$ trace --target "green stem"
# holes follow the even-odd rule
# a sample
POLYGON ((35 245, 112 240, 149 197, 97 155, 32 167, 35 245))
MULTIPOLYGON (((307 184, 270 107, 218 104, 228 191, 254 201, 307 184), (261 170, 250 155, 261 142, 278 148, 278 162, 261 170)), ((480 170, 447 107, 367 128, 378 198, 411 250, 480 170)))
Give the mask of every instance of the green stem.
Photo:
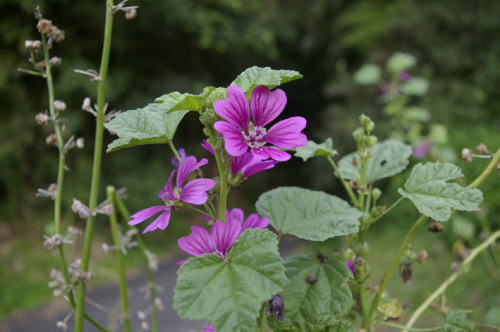
MULTIPOLYGON (((101 162, 102 154, 104 113, 106 82, 110 53, 113 19, 113 14, 110 12, 113 5, 113 0, 106 0, 106 13, 104 37, 103 49, 99 75, 98 92, 97 102, 98 106, 95 140, 94 151, 93 167, 90 194, 89 205, 90 210, 93 211, 97 205, 101 162)), ((87 220, 81 263, 81 269, 86 272, 88 268, 93 231, 94 229, 95 217, 91 215, 87 220)), ((75 332, 83 332, 83 319, 86 287, 84 281, 79 281, 77 287, 77 300, 75 314, 75 332)))
POLYGON ((340 180, 346 191, 350 197, 352 203, 356 206, 357 206, 358 199, 356 197, 354 193, 348 183, 344 180, 339 171, 335 163, 331 157, 332 156, 327 156, 327 159, 334 170, 335 173, 340 180))
POLYGON ((358 283, 359 288, 359 292, 360 302, 362 310, 363 325, 367 325, 367 327, 370 323, 370 317, 371 317, 366 287, 365 288, 365 283, 358 283))
MULTIPOLYGON (((150 289, 151 297, 151 332, 157 332, 157 309, 155 303, 156 294, 156 290, 154 287, 154 279, 152 271, 148 268, 149 262, 149 258, 147 254, 148 250, 142 238, 138 233, 135 237, 138 244, 144 260, 146 267, 147 274, 148 280, 148 285, 150 289)), ((130 219, 130 215, 122 199, 115 192, 114 199, 119 211, 122 216, 126 221, 130 219)), ((129 229, 138 229, 134 226, 132 226, 125 222, 129 229)))
POLYGON ((218 213, 218 219, 220 219, 222 223, 225 223, 225 217, 227 205, 227 192, 228 194, 227 182, 226 165, 222 160, 220 154, 220 149, 215 150, 214 148, 215 156, 220 176, 219 200, 218 213))
POLYGON ((500 159, 500 149, 498 149, 496 153, 493 156, 490 162, 483 172, 482 172, 480 176, 479 176, 470 184, 466 187, 475 187, 477 188, 489 175, 496 167, 500 159))
MULTIPOLYGON (((444 329, 444 325, 435 327, 427 328, 406 328, 407 331, 424 332, 428 332, 435 331, 439 330, 444 329)), ((399 329, 405 329, 405 326, 388 322, 381 322, 377 324, 380 325, 382 325, 392 327, 399 329)))
POLYGON ((384 216, 389 212, 396 206, 405 198, 403 197, 401 197, 395 202, 381 214, 374 219, 372 220, 370 224, 372 225, 384 216))
MULTIPOLYGON (((384 291, 387 284, 392 274, 398 265, 401 257, 408 246, 411 242, 416 233, 420 227, 424 224, 428 217, 422 214, 417 220, 406 236, 403 242, 399 248, 396 254, 384 276, 379 287, 378 293, 377 293, 371 308, 371 312, 370 316, 374 316, 373 315, 377 309, 381 296, 384 291)), ((363 328, 369 328, 369 322, 364 322, 363 328)))
POLYGON ((407 323, 404 331, 409 331, 417 320, 428 307, 456 280, 460 275, 462 270, 471 263, 474 258, 482 251, 488 248, 496 239, 500 237, 500 230, 492 234, 488 239, 478 246, 471 251, 470 253, 460 265, 456 272, 455 272, 434 291, 411 316, 407 323))
POLYGON ((117 221, 117 217, 114 199, 115 195, 115 188, 112 186, 108 186, 106 189, 109 202, 113 208, 113 210, 109 218, 114 245, 119 249, 116 250, 117 256, 117 265, 119 280, 120 297, 122 309, 123 317, 123 324, 125 332, 131 332, 131 328, 129 310, 128 305, 127 292, 127 288, 125 270, 123 258, 123 253, 121 249, 122 244, 120 238, 120 232, 118 228, 117 221))
POLYGON ((257 320, 257 324, 258 326, 257 331, 263 331, 263 325, 265 313, 266 305, 264 302, 261 306, 260 312, 259 316, 257 320))

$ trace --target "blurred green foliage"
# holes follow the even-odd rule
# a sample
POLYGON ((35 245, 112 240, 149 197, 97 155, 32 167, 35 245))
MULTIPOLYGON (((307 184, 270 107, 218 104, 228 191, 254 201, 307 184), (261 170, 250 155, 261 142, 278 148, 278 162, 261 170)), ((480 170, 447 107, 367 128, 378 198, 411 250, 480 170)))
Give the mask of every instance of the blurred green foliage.
MULTIPOLYGON (((457 154, 464 147, 472 148, 482 142, 492 150, 499 148, 500 72, 500 2, 491 0, 440 1, 418 0, 192 0, 138 1, 130 0, 128 5, 140 5, 137 18, 126 21, 121 12, 116 15, 107 93, 110 109, 133 109, 145 106, 155 98, 171 91, 199 93, 205 85, 226 86, 244 69, 253 65, 298 70, 305 78, 284 87, 288 97, 287 116, 300 115, 308 119, 307 136, 320 142, 331 136, 334 147, 342 156, 356 149, 351 134, 361 113, 369 115, 376 123, 375 133, 382 142, 391 129, 389 118, 383 114, 377 87, 360 86, 353 81, 353 73, 365 63, 383 64, 392 53, 400 51, 414 55, 419 62, 411 74, 430 80, 429 92, 418 103, 430 111, 430 123, 443 123, 448 128, 449 142, 457 154)), ((94 126, 93 116, 80 110, 83 99, 90 96, 95 103, 96 87, 85 76, 73 73, 73 69, 98 69, 103 37, 104 1, 73 2, 66 0, 4 0, 0 5, 0 211, 0 241, 3 245, 24 236, 25 232, 35 232, 33 245, 41 249, 40 231, 49 221, 53 205, 50 200, 33 196, 38 188, 47 188, 56 178, 57 150, 45 145, 44 138, 52 132, 51 126, 37 125, 33 117, 47 108, 48 98, 44 80, 17 72, 18 67, 29 68, 24 40, 38 38, 33 13, 36 5, 40 5, 43 15, 66 32, 66 39, 55 47, 50 54, 62 57, 62 66, 55 69, 56 98, 66 102, 66 136, 85 137, 85 149, 69 151, 66 164, 72 169, 66 175, 63 216, 65 224, 84 225, 70 210, 72 197, 86 201, 89 193, 94 126)), ((101 198, 106 184, 129 188, 129 210, 134 212, 152 204, 172 168, 170 164, 171 153, 165 145, 123 150, 105 155, 103 161, 101 198)), ((324 160, 303 161, 295 159, 251 178, 252 182, 244 183, 245 191, 236 191, 228 204, 252 209, 252 203, 263 192, 281 185, 296 185, 345 195, 324 160)), ((208 156, 199 144, 203 137, 197 116, 189 113, 179 128, 175 143, 191 154, 208 156)), ((499 202, 498 179, 493 176, 482 185, 490 219, 498 228, 499 202)), ((383 182, 381 204, 391 204, 408 176, 407 172, 392 182, 383 182)), ((153 234, 147 241, 174 242, 178 234, 186 235, 190 226, 174 221, 166 234, 153 234)), ((416 212, 407 204, 398 210, 399 218, 390 221, 396 228, 406 230, 416 212)), ((469 181, 481 172, 488 160, 477 160, 464 166, 463 171, 469 181)), ((11 264, 12 247, 3 246, 0 257, 11 264)), ((444 237, 452 243, 456 236, 448 231, 444 237)), ((115 139, 105 133, 105 145, 115 139)), ((107 232, 103 222, 98 225, 100 232, 107 232)), ((213 174, 208 165, 203 171, 213 174)))

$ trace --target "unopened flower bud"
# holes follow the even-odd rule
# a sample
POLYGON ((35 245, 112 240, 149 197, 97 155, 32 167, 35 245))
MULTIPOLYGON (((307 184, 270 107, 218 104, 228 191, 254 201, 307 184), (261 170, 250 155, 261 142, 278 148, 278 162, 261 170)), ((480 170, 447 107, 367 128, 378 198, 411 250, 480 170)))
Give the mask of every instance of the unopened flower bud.
POLYGON ((33 42, 32 40, 26 40, 25 43, 25 48, 29 49, 32 48, 33 42))
POLYGON ((375 127, 375 126, 374 122, 370 120, 366 126, 366 130, 369 132, 373 131, 375 127))
POLYGON ((147 330, 149 329, 149 325, 146 321, 142 321, 141 323, 141 327, 143 330, 147 330))
POLYGON ((57 142, 57 138, 56 134, 49 134, 51 135, 47 136, 46 140, 46 144, 49 146, 55 146, 57 142))
POLYGON ((481 143, 476 147, 476 149, 478 154, 484 154, 486 153, 491 154, 491 153, 488 149, 485 144, 481 143))
POLYGON ((200 118, 200 122, 206 126, 209 126, 215 123, 216 119, 216 115, 214 111, 212 109, 208 109, 208 110, 204 112, 202 116, 200 118))
POLYGON ((87 97, 87 98, 84 99, 81 109, 84 110, 88 111, 89 109, 92 110, 91 103, 91 99, 87 97))
POLYGON ((61 111, 65 111, 66 107, 66 105, 63 101, 57 100, 55 101, 54 101, 53 105, 56 110, 61 111))
POLYGON ((279 318, 280 322, 284 320, 283 314, 284 308, 284 304, 282 296, 278 295, 273 295, 271 301, 269 302, 269 306, 267 314, 268 317, 271 316, 275 318, 279 318))
POLYGON ((412 279, 412 264, 410 263, 401 263, 399 267, 399 272, 403 279, 403 282, 408 284, 411 283, 412 279))
POLYGON ((472 160, 472 155, 471 151, 467 148, 464 148, 462 151, 462 159, 463 159, 465 163, 470 163, 472 160))
POLYGON ((368 146, 375 146, 373 145, 377 144, 378 140, 376 136, 372 135, 371 134, 368 138, 368 146))
POLYGON ((439 222, 435 222, 430 224, 429 223, 428 229, 429 231, 434 233, 438 233, 443 231, 443 227, 442 224, 438 223, 439 222))
POLYGON ((65 33, 64 30, 57 29, 53 34, 52 36, 55 42, 59 42, 63 41, 65 37, 65 33))
POLYGON ((77 139, 76 142, 76 147, 81 149, 84 148, 84 139, 85 138, 81 137, 77 139))
POLYGON ((52 294, 53 294, 54 297, 58 298, 62 296, 63 295, 63 291, 59 289, 55 289, 52 294))
POLYGON ((137 314, 138 318, 142 320, 146 320, 147 318, 146 314, 142 311, 138 311, 137 314))
POLYGON ((353 133, 353 135, 354 139, 358 142, 362 140, 364 135, 364 131, 362 127, 358 127, 353 133))
POLYGON ((36 50, 40 49, 41 45, 41 41, 37 40, 36 40, 32 41, 32 43, 31 48, 36 50))
POLYGON ((422 264, 426 262, 428 258, 428 253, 426 252, 428 251, 422 250, 417 254, 417 258, 418 262, 422 264))
POLYGON ((56 328, 57 327, 62 330, 66 331, 68 327, 66 323, 62 321, 58 321, 56 324, 56 328))
POLYGON ((39 21, 37 25, 37 28, 40 33, 47 34, 51 32, 52 24, 50 20, 43 19, 39 21))
POLYGON ((368 125, 371 120, 369 117, 363 114, 361 114, 359 118, 360 124, 364 127, 366 127, 368 125))
POLYGON ((40 125, 44 123, 46 124, 49 119, 49 117, 48 115, 43 113, 40 113, 36 115, 35 119, 39 125, 40 125))
POLYGON ((49 64, 51 67, 60 66, 62 62, 62 58, 58 57, 55 56, 55 57, 50 58, 49 63, 49 64))
POLYGON ((137 16, 137 12, 135 8, 130 8, 125 11, 125 16, 127 20, 129 20, 135 18, 137 16))
POLYGON ((375 187, 372 191, 372 196, 374 201, 378 200, 382 193, 382 191, 380 189, 376 188, 375 187))

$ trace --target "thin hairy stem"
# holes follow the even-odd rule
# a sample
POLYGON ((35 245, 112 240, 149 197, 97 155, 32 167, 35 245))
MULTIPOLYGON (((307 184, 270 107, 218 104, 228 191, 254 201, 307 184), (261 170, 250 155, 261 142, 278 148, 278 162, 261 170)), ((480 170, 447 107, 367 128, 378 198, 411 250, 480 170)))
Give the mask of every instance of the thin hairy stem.
POLYGON ((354 193, 348 183, 344 180, 339 171, 335 163, 331 157, 332 156, 326 156, 327 159, 334 170, 335 173, 340 180, 350 198, 352 203, 357 206, 358 199, 356 197, 354 193))
POLYGON ((461 275, 461 271, 466 268, 478 254, 489 247, 496 239, 500 237, 500 230, 494 233, 488 237, 485 241, 475 248, 474 248, 466 258, 460 265, 458 269, 432 293, 412 315, 408 321, 404 330, 402 331, 411 331, 412 327, 425 310, 442 294, 443 294, 446 289, 461 275))
POLYGON ((117 265, 119 280, 120 298, 123 316, 123 324, 125 332, 131 332, 131 328, 127 294, 127 287, 124 263, 123 254, 122 250, 120 250, 122 245, 120 238, 120 232, 118 228, 117 219, 116 209, 114 200, 115 194, 115 188, 109 185, 106 190, 109 203, 114 208, 109 218, 114 245, 119 249, 116 250, 117 258, 117 265))
MULTIPOLYGON (((99 184, 101 163, 102 156, 103 140, 104 108, 105 103, 106 83, 110 53, 112 31, 113 19, 113 14, 110 12, 113 5, 113 0, 106 0, 106 13, 104 37, 103 49, 98 82, 98 94, 97 101, 98 107, 95 140, 93 165, 89 205, 90 210, 94 210, 97 205, 99 184)), ((86 272, 88 268, 93 231, 94 229, 95 217, 91 215, 87 220, 81 263, 81 269, 86 272)), ((75 317, 75 332, 83 332, 83 318, 85 297, 86 287, 84 281, 79 281, 77 287, 77 299, 75 317)))
POLYGON ((382 325, 392 327, 403 330, 404 329, 408 331, 422 332, 426 332, 437 331, 443 329, 444 329, 444 325, 439 326, 435 327, 427 328, 412 328, 408 329, 403 325, 396 324, 388 322, 380 322, 376 325, 382 325))
POLYGON ((379 215, 374 219, 370 222, 370 225, 372 225, 383 217, 395 207, 405 198, 403 197, 401 197, 395 202, 381 214, 379 215))
POLYGON ((466 187, 475 187, 477 188, 489 175, 496 167, 498 163, 500 160, 500 149, 498 149, 496 153, 493 155, 492 159, 488 165, 482 173, 470 184, 466 187))

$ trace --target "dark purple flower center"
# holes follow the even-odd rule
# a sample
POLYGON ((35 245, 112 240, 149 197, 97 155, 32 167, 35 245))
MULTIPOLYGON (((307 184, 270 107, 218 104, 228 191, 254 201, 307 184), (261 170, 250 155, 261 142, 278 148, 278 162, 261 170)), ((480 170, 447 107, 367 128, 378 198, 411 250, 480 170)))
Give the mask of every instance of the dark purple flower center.
POLYGON ((263 127, 254 127, 249 133, 247 136, 244 132, 243 135, 244 141, 249 147, 254 148, 262 146, 266 143, 263 141, 266 135, 266 129, 263 127))

